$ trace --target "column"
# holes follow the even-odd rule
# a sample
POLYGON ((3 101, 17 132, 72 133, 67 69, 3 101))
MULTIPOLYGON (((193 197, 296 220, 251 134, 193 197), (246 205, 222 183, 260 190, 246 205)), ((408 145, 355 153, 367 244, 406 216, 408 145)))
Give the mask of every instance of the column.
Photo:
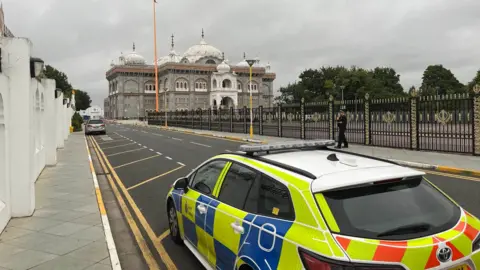
POLYGON ((35 194, 33 178, 34 168, 33 160, 34 154, 34 141, 33 132, 31 124, 31 118, 33 107, 33 95, 30 90, 30 61, 31 43, 28 39, 20 38, 5 38, 3 49, 9 54, 3 58, 4 64, 9 67, 5 72, 10 79, 10 88, 14 90, 10 92, 9 99, 10 115, 15 116, 15 124, 9 126, 10 149, 16 149, 9 152, 10 171, 11 187, 11 211, 13 217, 31 216, 35 208, 35 194))
POLYGON ((56 84, 54 80, 48 79, 42 79, 42 84, 44 88, 44 121, 45 155, 46 159, 45 160, 46 165, 49 166, 55 165, 57 162, 56 148, 57 150, 56 138, 57 134, 56 129, 57 128, 56 121, 56 104, 55 94, 56 84))

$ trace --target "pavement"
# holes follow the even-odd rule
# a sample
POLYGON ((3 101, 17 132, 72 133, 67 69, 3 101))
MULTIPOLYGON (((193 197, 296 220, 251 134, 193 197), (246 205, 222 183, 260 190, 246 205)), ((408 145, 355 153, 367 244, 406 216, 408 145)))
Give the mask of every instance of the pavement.
MULTIPOLYGON (((90 137, 90 144, 103 166, 113 190, 117 190, 119 204, 125 206, 120 210, 127 218, 131 232, 146 263, 150 269, 201 269, 200 264, 187 248, 175 244, 168 238, 168 222, 166 216, 165 198, 172 183, 177 179, 184 176, 208 158, 221 153, 237 151, 239 146, 249 139, 248 135, 240 134, 180 129, 173 130, 156 127, 151 127, 139 124, 135 126, 129 125, 108 125, 108 135, 90 137)), ((480 216, 480 178, 423 169, 427 174, 427 178, 449 195, 467 210, 476 216, 480 216)), ((473 156, 456 155, 451 158, 443 154, 416 152, 409 153, 404 150, 387 149, 381 150, 353 145, 347 151, 374 151, 374 155, 390 158, 402 158, 419 162, 427 162, 436 159, 439 164, 478 167, 473 156)), ((280 138, 255 136, 256 143, 280 138)), ((120 253, 120 260, 123 266, 122 257, 120 253)), ((127 268, 123 269, 141 269, 139 268, 127 268)))
POLYGON ((120 269, 118 258, 108 222, 104 209, 102 210, 101 201, 97 201, 97 194, 94 181, 96 181, 95 174, 92 175, 84 134, 73 133, 65 144, 65 148, 58 151, 58 164, 53 167, 46 167, 41 174, 35 185, 36 201, 36 209, 32 217, 18 218, 13 218, 0 236, 0 269, 33 269, 37 270, 46 269, 89 269, 94 270, 120 269))

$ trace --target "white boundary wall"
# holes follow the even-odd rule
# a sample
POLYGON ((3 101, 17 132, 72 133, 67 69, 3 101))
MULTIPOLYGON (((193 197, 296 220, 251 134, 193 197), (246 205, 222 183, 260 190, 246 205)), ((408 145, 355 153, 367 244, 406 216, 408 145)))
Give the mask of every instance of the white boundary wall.
POLYGON ((0 37, 1 59, 2 72, 0 72, 0 232, 2 232, 11 217, 22 217, 32 215, 35 209, 35 182, 46 165, 55 165, 57 161, 56 152, 58 148, 63 147, 64 141, 68 138, 71 119, 74 111, 63 104, 63 95, 55 99, 55 81, 48 79, 39 80, 30 76, 30 61, 32 44, 28 39, 0 37))

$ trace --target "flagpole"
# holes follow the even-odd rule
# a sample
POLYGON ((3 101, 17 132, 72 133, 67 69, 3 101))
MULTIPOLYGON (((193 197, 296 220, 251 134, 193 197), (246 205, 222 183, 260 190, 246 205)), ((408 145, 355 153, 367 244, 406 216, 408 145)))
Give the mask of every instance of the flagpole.
POLYGON ((153 33, 154 39, 154 59, 155 79, 155 86, 156 108, 156 112, 160 111, 159 110, 159 93, 158 74, 158 70, 157 59, 158 59, 157 55, 157 51, 156 24, 156 0, 152 0, 153 4, 153 11, 154 35, 153 33))

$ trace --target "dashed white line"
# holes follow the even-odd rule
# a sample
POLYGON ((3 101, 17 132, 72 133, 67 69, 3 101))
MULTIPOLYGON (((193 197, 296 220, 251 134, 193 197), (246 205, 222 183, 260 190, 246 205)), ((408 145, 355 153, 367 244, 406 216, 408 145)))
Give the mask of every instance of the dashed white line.
POLYGON ((140 146, 142 146, 142 144, 137 144, 140 146))
POLYGON ((190 142, 190 143, 201 146, 207 147, 211 147, 211 146, 199 143, 194 142, 190 142))
POLYGON ((186 165, 180 162, 178 162, 176 163, 182 166, 186 166, 186 165))
POLYGON ((230 150, 224 150, 227 152, 233 152, 230 150))
POLYGON ((155 150, 152 149, 148 149, 153 152, 155 150))
POLYGON ((172 158, 167 156, 166 155, 166 159, 172 160, 172 158))
POLYGON ((143 146, 143 148, 147 148, 147 146, 143 146))
POLYGON ((156 154, 161 155, 163 154, 159 152, 155 152, 157 153, 156 154))
POLYGON ((174 140, 182 141, 183 140, 178 138, 172 137, 173 141, 174 140))

